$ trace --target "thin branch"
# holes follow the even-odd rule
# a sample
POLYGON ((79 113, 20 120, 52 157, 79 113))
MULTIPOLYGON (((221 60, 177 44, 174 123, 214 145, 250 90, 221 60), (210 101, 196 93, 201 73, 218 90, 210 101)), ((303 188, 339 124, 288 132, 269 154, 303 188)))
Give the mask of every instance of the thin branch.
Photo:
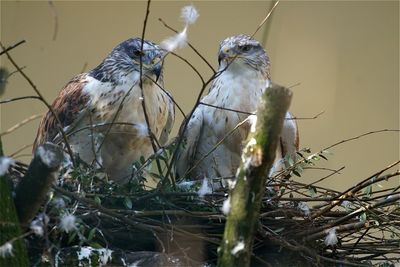
POLYGON ((255 37, 254 36, 265 23, 271 15, 272 13, 275 9, 279 3, 280 2, 279 0, 275 2, 275 3, 264 19, 263 19, 255 31, 251 36, 251 37, 255 37))
POLYGON ((3 49, 7 56, 7 57, 12 64, 25 79, 27 81, 38 96, 41 102, 43 102, 50 111, 55 118, 59 127, 58 126, 58 130, 61 134, 64 140, 68 153, 71 157, 71 161, 75 167, 76 164, 74 159, 72 150, 69 144, 64 130, 63 129, 63 125, 60 120, 58 116, 51 105, 47 102, 41 93, 33 82, 25 73, 14 60, 5 48, 2 42, 0 40, 0 45, 2 49, 3 49))
POLYGON ((44 115, 42 114, 35 114, 23 120, 17 124, 13 126, 5 131, 0 133, 0 137, 11 133, 17 129, 34 120, 42 117, 44 115))
POLYGON ((358 139, 365 136, 374 134, 384 132, 400 132, 400 130, 398 129, 383 129, 381 130, 371 131, 357 136, 346 139, 343 140, 333 144, 323 149, 324 150, 328 150, 338 145, 354 140, 358 139))
POLYGON ((7 99, 0 101, 0 104, 4 104, 16 101, 28 99, 35 99, 40 100, 42 99, 38 96, 22 96, 24 97, 19 97, 8 99, 7 99))
POLYGON ((0 56, 4 54, 5 53, 7 53, 18 46, 26 42, 25 40, 22 40, 17 43, 6 48, 2 45, 1 46, 3 50, 3 51, 0 52, 0 56))
POLYGON ((48 4, 52 12, 52 13, 54 20, 54 28, 52 40, 55 41, 57 37, 58 31, 58 14, 57 10, 54 5, 53 1, 49 0, 51 1, 48 1, 48 4))

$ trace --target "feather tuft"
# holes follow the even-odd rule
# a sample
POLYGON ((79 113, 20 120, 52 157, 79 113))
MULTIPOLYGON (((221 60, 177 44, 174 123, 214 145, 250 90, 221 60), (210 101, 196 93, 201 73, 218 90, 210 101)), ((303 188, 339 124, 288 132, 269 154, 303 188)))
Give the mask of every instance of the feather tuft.
POLYGON ((196 8, 192 5, 188 5, 188 6, 183 7, 181 11, 181 18, 184 22, 186 26, 187 25, 194 24, 198 18, 199 16, 199 14, 196 8))
POLYGON ((160 46, 169 52, 171 52, 179 48, 183 48, 187 43, 187 27, 185 27, 183 31, 173 36, 168 38, 161 42, 160 46))

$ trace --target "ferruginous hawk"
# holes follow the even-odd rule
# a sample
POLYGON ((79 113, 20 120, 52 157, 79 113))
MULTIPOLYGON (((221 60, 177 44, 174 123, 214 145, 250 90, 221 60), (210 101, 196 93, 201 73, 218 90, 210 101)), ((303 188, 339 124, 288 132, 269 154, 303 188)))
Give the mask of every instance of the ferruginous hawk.
MULTIPOLYGON (((179 152, 175 167, 176 173, 179 178, 195 179, 201 179, 205 177, 209 179, 218 178, 225 179, 234 177, 241 161, 243 143, 247 138, 250 128, 250 122, 247 121, 233 131, 238 124, 246 120, 250 113, 255 112, 264 91, 268 86, 270 81, 270 63, 269 58, 260 43, 247 35, 238 35, 224 39, 221 43, 218 57, 220 74, 213 82, 208 94, 202 98, 201 103, 196 109, 189 121, 184 137, 186 141, 179 152)), ((297 125, 288 111, 284 124, 279 147, 277 153, 276 163, 273 170, 275 173, 279 169, 283 162, 282 158, 288 154, 294 154, 298 149, 298 134, 297 125)), ((213 183, 214 189, 226 184, 213 183)))
MULTIPOLYGON (((68 138, 68 142, 74 153, 78 154, 81 159, 90 164, 96 163, 102 166, 112 179, 121 182, 127 181, 132 173, 132 164, 142 157, 147 158, 154 152, 148 134, 148 130, 142 105, 144 99, 151 131, 158 140, 161 145, 166 143, 174 121, 174 106, 170 95, 158 87, 163 87, 162 62, 164 53, 158 45, 145 40, 143 44, 143 53, 141 49, 141 38, 134 38, 125 41, 116 46, 98 66, 89 72, 80 74, 67 83, 53 103, 52 107, 57 115, 68 138), (140 56, 142 60, 142 84, 144 97, 142 98, 140 86, 140 56)), ((40 123, 33 149, 47 141, 58 143, 62 142, 58 122, 49 110, 40 123)))

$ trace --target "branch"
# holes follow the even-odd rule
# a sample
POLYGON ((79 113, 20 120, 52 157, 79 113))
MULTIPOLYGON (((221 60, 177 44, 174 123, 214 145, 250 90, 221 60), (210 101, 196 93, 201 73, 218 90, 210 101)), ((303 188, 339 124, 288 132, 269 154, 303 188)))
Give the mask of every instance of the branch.
POLYGON ((44 201, 49 190, 58 172, 58 170, 63 160, 63 153, 59 147, 51 143, 47 143, 38 147, 35 153, 35 156, 30 164, 27 172, 18 185, 16 189, 16 194, 15 203, 20 221, 23 224, 28 223, 36 214, 44 201))
POLYGON ((18 46, 26 42, 25 40, 22 40, 17 43, 13 45, 6 48, 2 46, 3 51, 0 52, 0 56, 4 54, 5 53, 7 53, 18 46))
POLYGON ((292 94, 289 89, 279 86, 275 84, 271 84, 264 94, 263 99, 257 112, 258 118, 255 132, 251 137, 243 153, 244 160, 239 168, 236 183, 227 201, 230 201, 230 210, 225 227, 224 236, 219 251, 218 266, 249 266, 250 262, 255 228, 259 216, 262 199, 265 189, 265 184, 268 172, 272 166, 275 158, 275 152, 277 148, 285 116, 290 104, 292 94))
POLYGON ((18 65, 7 51, 2 43, 3 42, 0 42, 0 46, 4 51, 7 55, 8 59, 12 64, 25 79, 28 82, 39 98, 40 101, 45 104, 55 118, 59 127, 59 129, 58 129, 62 136, 69 155, 74 166, 76 165, 71 147, 70 146, 64 130, 63 129, 63 125, 60 120, 53 108, 45 99, 41 93, 33 82, 18 65))

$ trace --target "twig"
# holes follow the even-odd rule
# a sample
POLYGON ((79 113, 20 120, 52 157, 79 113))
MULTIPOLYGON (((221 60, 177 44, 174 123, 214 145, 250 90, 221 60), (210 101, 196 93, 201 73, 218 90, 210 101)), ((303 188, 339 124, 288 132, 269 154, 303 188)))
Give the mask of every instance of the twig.
POLYGON ((44 115, 42 114, 35 114, 23 120, 17 124, 13 126, 5 131, 1 133, 0 132, 0 137, 8 134, 23 126, 31 121, 35 120, 36 119, 40 118, 44 115))
MULTIPOLYGON (((145 98, 143 87, 143 61, 142 57, 139 57, 139 66, 140 64, 139 73, 139 85, 141 92, 142 101, 141 102, 145 120, 146 122, 148 133, 150 140, 154 153, 156 153, 158 149, 155 142, 153 137, 155 136, 151 131, 150 122, 147 111, 146 107, 145 98)), ((143 55, 144 40, 146 31, 148 16, 149 18, 151 0, 148 0, 147 2, 145 18, 144 20, 141 38, 141 45, 140 50, 143 55)), ((156 164, 159 172, 161 175, 162 171, 161 164, 158 158, 156 158, 156 164)), ((171 179, 171 180, 174 186, 175 185, 173 179, 171 179)))
POLYGON ((51 1, 48 1, 48 4, 52 12, 52 13, 54 20, 54 28, 52 40, 55 41, 57 37, 58 31, 58 15, 57 10, 54 5, 53 1, 49 0, 51 1))
POLYGON ((16 151, 11 154, 10 153, 10 157, 14 157, 19 153, 27 148, 31 147, 34 145, 32 144, 27 144, 20 148, 16 151))
POLYGON ((263 19, 255 31, 251 36, 251 37, 255 37, 254 36, 258 31, 261 28, 271 15, 272 13, 279 3, 279 0, 275 2, 275 3, 264 19, 263 19))
MULTIPOLYGON (((393 163, 376 173, 364 180, 360 182, 355 186, 349 189, 335 197, 336 200, 332 201, 331 204, 315 213, 311 216, 311 219, 314 219, 320 216, 325 212, 342 203, 342 198, 351 197, 355 193, 363 188, 367 187, 368 186, 373 183, 375 183, 379 181, 388 179, 389 177, 389 176, 386 175, 381 177, 377 177, 380 175, 385 171, 400 163, 400 161, 396 161, 398 162, 393 163)), ((389 174, 391 175, 390 177, 399 175, 399 171, 394 174, 389 174)))
POLYGON ((322 151, 324 150, 328 150, 336 146, 344 143, 347 142, 358 139, 365 136, 377 133, 386 132, 400 132, 400 130, 398 129, 383 129, 381 130, 371 131, 357 136, 346 139, 343 140, 333 144, 323 149, 322 151))
POLYGON ((2 45, 1 46, 3 50, 3 51, 0 52, 0 56, 4 54, 5 53, 7 53, 18 46, 26 42, 25 40, 22 40, 17 43, 6 48, 2 45))
POLYGON ((10 99, 7 99, 0 101, 0 104, 4 104, 16 101, 28 99, 35 99, 40 100, 42 99, 38 96, 24 96, 22 97, 18 97, 10 99))
POLYGON ((2 42, 0 40, 0 45, 1 47, 4 51, 6 53, 7 57, 12 64, 25 79, 27 81, 38 96, 40 101, 45 104, 55 118, 59 127, 58 128, 58 129, 61 134, 63 138, 69 155, 74 166, 76 165, 73 155, 73 153, 64 130, 63 129, 63 125, 60 120, 58 116, 51 105, 47 102, 41 93, 33 82, 17 64, 5 48, 2 42))
POLYGON ((286 120, 311 120, 316 119, 321 115, 325 113, 325 111, 321 111, 321 112, 312 117, 298 117, 294 116, 291 118, 286 118, 286 120))

